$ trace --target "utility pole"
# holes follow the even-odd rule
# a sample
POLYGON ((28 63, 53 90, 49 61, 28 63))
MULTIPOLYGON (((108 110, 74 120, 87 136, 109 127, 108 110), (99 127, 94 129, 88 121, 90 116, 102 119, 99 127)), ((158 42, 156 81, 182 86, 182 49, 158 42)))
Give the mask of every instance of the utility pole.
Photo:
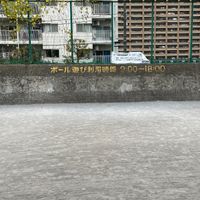
POLYGON ((124 5, 123 3, 124 9, 123 18, 124 22, 123 20, 124 29, 123 36, 124 41, 123 42, 124 52, 127 52, 127 37, 126 33, 127 25, 127 20, 126 5, 126 0, 124 0, 124 5))

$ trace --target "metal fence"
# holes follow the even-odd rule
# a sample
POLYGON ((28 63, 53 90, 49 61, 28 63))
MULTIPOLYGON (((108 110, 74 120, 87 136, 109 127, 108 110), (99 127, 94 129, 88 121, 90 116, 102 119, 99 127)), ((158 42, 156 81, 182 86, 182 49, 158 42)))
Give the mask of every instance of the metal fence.
MULTIPOLYGON (((12 42, 19 40, 19 42, 26 41, 30 40, 29 39, 29 35, 28 30, 20 30, 18 34, 19 38, 17 38, 17 35, 16 31, 10 30, 0 30, 0 41, 10 43, 8 42, 14 41, 12 42)), ((34 41, 38 41, 42 40, 42 31, 40 30, 31 30, 31 40, 34 41)))

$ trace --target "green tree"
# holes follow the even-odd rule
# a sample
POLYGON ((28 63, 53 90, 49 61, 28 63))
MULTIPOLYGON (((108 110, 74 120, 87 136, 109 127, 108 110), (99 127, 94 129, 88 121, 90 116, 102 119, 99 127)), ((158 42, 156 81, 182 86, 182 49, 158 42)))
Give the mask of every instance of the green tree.
POLYGON ((31 23, 34 24, 36 23, 39 18, 39 13, 34 13, 35 9, 34 11, 33 3, 29 3, 29 0, 17 0, 13 1, 7 0, 1 0, 1 5, 3 9, 5 15, 9 20, 17 22, 17 24, 22 23, 28 23, 29 21, 29 19, 27 17, 28 12, 31 16, 31 23))
MULTIPOLYGON (((84 41, 86 40, 80 39, 74 39, 73 42, 73 48, 72 50, 71 43, 71 39, 69 39, 65 47, 67 52, 71 53, 73 49, 73 51, 77 61, 77 63, 79 63, 81 58, 89 58, 90 54, 90 49, 88 49, 88 44, 84 41)), ((64 56, 66 64, 67 63, 71 63, 71 57, 65 56, 64 56)))

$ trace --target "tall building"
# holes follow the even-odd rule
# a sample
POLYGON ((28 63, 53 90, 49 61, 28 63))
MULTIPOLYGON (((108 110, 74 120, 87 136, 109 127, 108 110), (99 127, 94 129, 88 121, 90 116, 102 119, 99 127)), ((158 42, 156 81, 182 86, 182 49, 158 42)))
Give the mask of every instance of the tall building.
MULTIPOLYGON (((61 3, 48 5, 43 11, 41 15, 41 22, 32 28, 31 33, 31 40, 33 47, 33 53, 40 54, 43 61, 62 62, 66 59, 70 60, 72 50, 71 45, 72 43, 73 47, 74 61, 85 62, 110 62, 110 55, 118 36, 117 32, 117 28, 112 32, 112 26, 117 27, 117 8, 118 10, 117 4, 113 4, 109 1, 106 1, 98 3, 92 4, 81 2, 72 2, 72 9, 70 9, 70 3, 61 4, 61 3), (71 43, 71 35, 70 33, 73 28, 73 42, 71 43), (82 42, 86 45, 81 46, 82 42), (85 49, 80 49, 84 46, 85 49)), ((27 25, 22 24, 20 31, 16 33, 16 24, 8 23, 8 19, 4 16, 2 8, 0 8, 0 58, 8 58, 13 56, 13 52, 16 53, 18 47, 27 46, 29 37, 27 25)), ((33 4, 36 13, 39 13, 39 3, 33 4)))
POLYGON ((120 52, 129 51, 138 51, 142 52, 150 59, 151 55, 155 60, 178 59, 189 59, 191 55, 194 58, 200 58, 200 2, 196 1, 193 5, 190 0, 178 0, 180 1, 172 0, 155 0, 153 5, 151 1, 144 1, 135 3, 133 2, 124 4, 119 2, 118 7, 118 49, 120 52), (150 36, 153 32, 153 37, 150 36), (126 28, 125 34, 123 32, 126 28))

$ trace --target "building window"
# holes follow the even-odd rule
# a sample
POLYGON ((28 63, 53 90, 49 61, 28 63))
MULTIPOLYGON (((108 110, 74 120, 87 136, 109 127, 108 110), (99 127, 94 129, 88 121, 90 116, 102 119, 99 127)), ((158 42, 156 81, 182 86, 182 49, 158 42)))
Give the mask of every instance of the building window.
POLYGON ((55 50, 49 49, 47 50, 45 50, 45 57, 58 58, 59 58, 59 50, 55 50))
POLYGON ((58 24, 45 24, 44 27, 44 32, 58 32, 58 24))
POLYGON ((85 32, 87 33, 91 32, 91 25, 89 24, 77 24, 77 32, 85 32))

